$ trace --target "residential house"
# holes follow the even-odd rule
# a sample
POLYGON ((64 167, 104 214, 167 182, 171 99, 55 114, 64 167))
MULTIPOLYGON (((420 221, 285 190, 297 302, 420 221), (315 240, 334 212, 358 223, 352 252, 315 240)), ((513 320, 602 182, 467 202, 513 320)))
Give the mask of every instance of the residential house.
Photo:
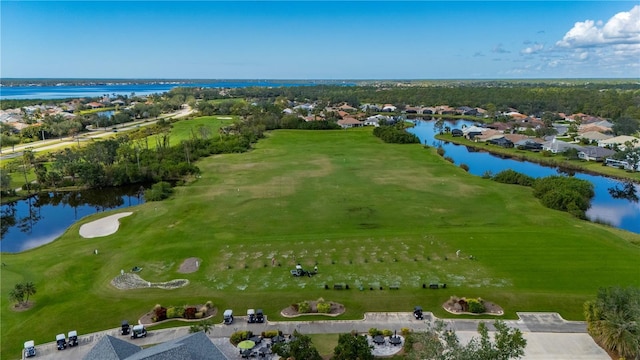
POLYGON ((513 143, 515 147, 522 150, 539 151, 543 150, 543 144, 530 138, 527 138, 513 143))
POLYGON ((596 146, 584 146, 578 153, 578 157, 583 160, 601 162, 605 160, 606 158, 611 156, 616 153, 614 150, 596 146))
POLYGON ((367 118, 364 122, 364 126, 372 126, 379 127, 381 123, 385 123, 390 120, 390 117, 378 114, 378 115, 371 116, 367 118))
POLYGON ((499 146, 506 148, 510 148, 514 147, 514 143, 503 136, 497 138, 493 138, 487 141, 487 143, 499 146))
POLYGON ((625 135, 621 135, 607 139, 598 141, 598 146, 603 147, 607 147, 612 148, 616 147, 623 152, 626 148, 626 143, 631 143, 634 148, 640 148, 640 139, 632 136, 625 135))
POLYGON ((462 130, 458 129, 454 129, 450 131, 453 137, 462 137, 464 134, 462 130))
POLYGON ((585 139, 591 142, 593 141, 598 142, 602 140, 606 140, 611 138, 614 136, 605 134, 597 131, 590 131, 578 135, 575 139, 585 139))
POLYGON ((176 359, 185 360, 227 360, 227 358, 207 336, 204 332, 197 332, 173 340, 162 343, 143 349, 138 346, 123 340, 107 335, 102 338, 83 358, 85 360, 141 360, 145 359, 164 360, 172 360, 176 359))
POLYGON ((488 130, 488 129, 480 127, 475 126, 471 126, 463 129, 462 130, 465 138, 472 140, 477 136, 488 130))
POLYGON ((397 107, 391 104, 386 104, 382 107, 381 111, 384 112, 395 112, 397 109, 397 107))
POLYGON ((425 115, 431 115, 435 113, 435 109, 431 107, 424 107, 418 112, 425 115))
POLYGON ((345 103, 337 108, 340 110, 350 112, 356 111, 357 109, 345 103))
POLYGON ((405 109, 405 113, 410 114, 417 114, 419 112, 420 108, 418 107, 406 106, 405 109))
POLYGON ((370 104, 366 103, 368 104, 362 104, 359 108, 363 111, 371 110, 370 111, 376 112, 380 112, 382 109, 383 108, 376 104, 370 104))
POLYGON ((343 128, 344 129, 355 127, 359 127, 363 126, 363 122, 362 122, 351 117, 346 117, 342 119, 337 121, 337 124, 343 128))
POLYGON ((86 106, 92 109, 95 109, 104 107, 105 105, 101 103, 95 102, 89 102, 91 103, 87 103, 86 106))
POLYGON ((555 154, 562 153, 570 149, 575 149, 578 151, 582 151, 582 146, 579 145, 558 140, 555 137, 551 140, 543 143, 543 150, 551 152, 555 154))

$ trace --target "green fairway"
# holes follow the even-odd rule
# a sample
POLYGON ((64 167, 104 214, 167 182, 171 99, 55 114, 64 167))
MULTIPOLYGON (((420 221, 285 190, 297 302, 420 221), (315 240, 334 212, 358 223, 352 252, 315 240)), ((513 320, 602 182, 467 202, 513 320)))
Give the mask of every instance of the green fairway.
MULTIPOLYGON (((344 304, 347 312, 338 318, 361 318, 364 311, 411 311, 417 304, 441 317, 450 316, 441 306, 451 296, 481 297, 503 306, 506 317, 513 318, 516 311, 556 311, 568 319, 582 320, 582 303, 595 295, 599 287, 614 285, 640 285, 640 248, 630 243, 640 241, 639 235, 576 219, 570 215, 543 207, 528 188, 502 184, 470 175, 436 154, 436 149, 413 145, 385 144, 371 134, 371 128, 345 131, 304 131, 282 130, 269 133, 249 153, 218 155, 198 161, 202 177, 176 190, 171 199, 130 208, 135 214, 121 219, 120 230, 111 236, 89 239, 79 237, 79 225, 109 215, 102 213, 82 219, 55 242, 20 254, 2 254, 2 285, 2 358, 16 358, 24 341, 32 338, 38 343, 51 341, 57 333, 77 329, 80 334, 119 326, 121 319, 133 321, 157 305, 202 304, 210 299, 218 309, 231 308, 240 315, 248 308, 262 308, 270 320, 283 320, 280 311, 295 302, 322 298, 344 304), (191 284, 176 290, 147 289, 117 290, 109 284, 114 277, 136 265, 144 269, 139 275, 152 283, 185 277, 191 284), (13 312, 6 296, 16 283, 30 280, 38 287, 33 310, 13 312), (306 269, 318 265, 319 275, 297 279, 288 273, 299 261, 306 269), (192 256, 202 259, 199 271, 186 274, 176 272, 183 260, 192 256), (423 289, 421 284, 447 283, 447 289, 423 289), (350 290, 332 290, 334 284, 349 284, 350 290)), ((223 321, 219 310, 215 323, 223 321)))
POLYGON ((203 134, 212 137, 219 136, 219 129, 224 126, 231 124, 237 117, 235 116, 204 116, 191 119, 178 121, 172 124, 171 135, 171 144, 173 145, 177 144, 181 141, 196 137, 202 137, 203 134), (207 130, 200 130, 201 128, 207 130))

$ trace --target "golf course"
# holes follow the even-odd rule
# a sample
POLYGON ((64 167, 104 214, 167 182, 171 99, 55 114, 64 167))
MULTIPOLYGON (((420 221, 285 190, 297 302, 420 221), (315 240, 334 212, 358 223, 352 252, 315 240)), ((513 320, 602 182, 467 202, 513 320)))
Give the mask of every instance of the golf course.
POLYGON ((33 339, 38 344, 55 340, 55 334, 75 330, 80 334, 118 327, 124 318, 133 323, 157 304, 176 306, 212 301, 218 312, 213 322, 222 323, 222 310, 231 309, 240 317, 249 308, 262 308, 268 320, 285 320, 280 311, 293 303, 321 298, 343 304, 347 310, 339 319, 360 319, 365 311, 411 311, 416 304, 440 317, 453 317, 441 307, 452 296, 482 298, 502 306, 505 318, 516 319, 516 311, 557 311, 567 320, 583 320, 583 302, 595 297, 598 287, 640 285, 640 235, 585 221, 543 206, 532 194, 531 188, 499 183, 469 174, 437 155, 436 149, 418 144, 388 144, 373 136, 371 128, 322 131, 286 130, 269 131, 248 153, 214 155, 196 162, 202 173, 175 189, 170 199, 83 218, 50 244, 18 254, 2 254, 1 359, 17 358, 24 341, 33 339), (148 282, 166 282, 176 279, 188 279, 187 286, 170 290, 156 288, 120 290, 110 284, 115 277, 135 267, 142 268, 137 274, 148 282), (120 225, 115 234, 85 239, 79 232, 81 225, 125 210, 133 214, 119 219, 120 225), (7 294, 19 282, 33 282, 37 289, 29 309, 16 311, 7 294), (200 258, 198 270, 190 273, 177 272, 184 259, 200 258), (304 269, 319 268, 313 277, 294 277, 289 273, 299 262, 304 269), (349 285, 347 290, 334 290, 334 284, 349 285), (446 284, 446 288, 429 289, 429 284, 446 284))

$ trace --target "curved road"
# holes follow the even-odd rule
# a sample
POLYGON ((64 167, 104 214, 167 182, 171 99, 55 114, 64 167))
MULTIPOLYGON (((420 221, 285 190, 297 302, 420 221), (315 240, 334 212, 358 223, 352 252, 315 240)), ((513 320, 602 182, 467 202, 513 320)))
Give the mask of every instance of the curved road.
MULTIPOLYGON (((76 137, 59 138, 36 141, 31 143, 16 145, 15 148, 5 147, 0 151, 0 160, 4 160, 22 156, 24 150, 30 149, 34 152, 63 148, 72 144, 114 135, 113 127, 98 130, 94 130, 87 133, 83 133, 76 137)), ((115 126, 118 132, 132 130, 140 126, 148 126, 154 124, 160 119, 173 118, 180 118, 185 117, 193 113, 194 109, 185 104, 183 109, 172 113, 160 115, 157 120, 150 120, 136 121, 115 126)))

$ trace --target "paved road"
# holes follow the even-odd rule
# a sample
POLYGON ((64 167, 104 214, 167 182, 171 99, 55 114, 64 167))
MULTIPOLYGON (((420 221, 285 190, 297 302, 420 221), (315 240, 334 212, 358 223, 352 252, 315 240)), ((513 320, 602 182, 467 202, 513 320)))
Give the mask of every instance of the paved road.
MULTIPOLYGON (((83 133, 75 137, 53 139, 43 140, 25 144, 16 145, 14 148, 8 147, 3 148, 0 154, 0 160, 10 159, 22 156, 23 151, 30 148, 34 152, 50 150, 58 148, 62 148, 71 144, 88 141, 92 139, 98 139, 103 137, 112 136, 114 132, 111 128, 116 126, 117 132, 131 130, 139 126, 148 126, 156 123, 157 120, 146 120, 147 121, 136 121, 129 123, 114 126, 100 130, 94 130, 87 133, 83 133)), ((158 120, 164 118, 181 118, 189 115, 195 111, 186 105, 184 108, 173 113, 160 115, 158 120)))
MULTIPOLYGON (((610 358, 592 339, 586 332, 585 322, 565 321, 556 313, 518 313, 520 320, 510 320, 504 321, 511 327, 520 329, 528 342, 524 359, 533 360, 568 360, 572 359, 609 360, 610 358)), ((216 324, 208 335, 229 359, 240 359, 237 349, 230 344, 228 339, 233 332, 241 330, 251 330, 255 333, 270 330, 279 330, 286 334, 291 334, 296 330, 305 334, 334 333, 346 333, 354 330, 363 333, 373 327, 381 329, 399 330, 404 327, 417 331, 424 330, 429 323, 438 319, 431 313, 425 313, 422 321, 415 320, 411 312, 405 313, 391 312, 387 313, 366 313, 363 320, 282 321, 278 322, 267 321, 263 324, 248 324, 243 317, 237 317, 232 325, 216 324)), ((188 334, 189 327, 154 330, 150 327, 147 338, 132 340, 119 334, 119 328, 79 336, 79 346, 61 351, 56 350, 55 342, 44 344, 37 344, 38 359, 56 360, 69 359, 81 359, 106 334, 143 346, 160 343, 188 334)), ((445 323, 455 329, 461 341, 468 341, 477 334, 476 329, 480 321, 491 322, 491 320, 445 319, 445 323)))

